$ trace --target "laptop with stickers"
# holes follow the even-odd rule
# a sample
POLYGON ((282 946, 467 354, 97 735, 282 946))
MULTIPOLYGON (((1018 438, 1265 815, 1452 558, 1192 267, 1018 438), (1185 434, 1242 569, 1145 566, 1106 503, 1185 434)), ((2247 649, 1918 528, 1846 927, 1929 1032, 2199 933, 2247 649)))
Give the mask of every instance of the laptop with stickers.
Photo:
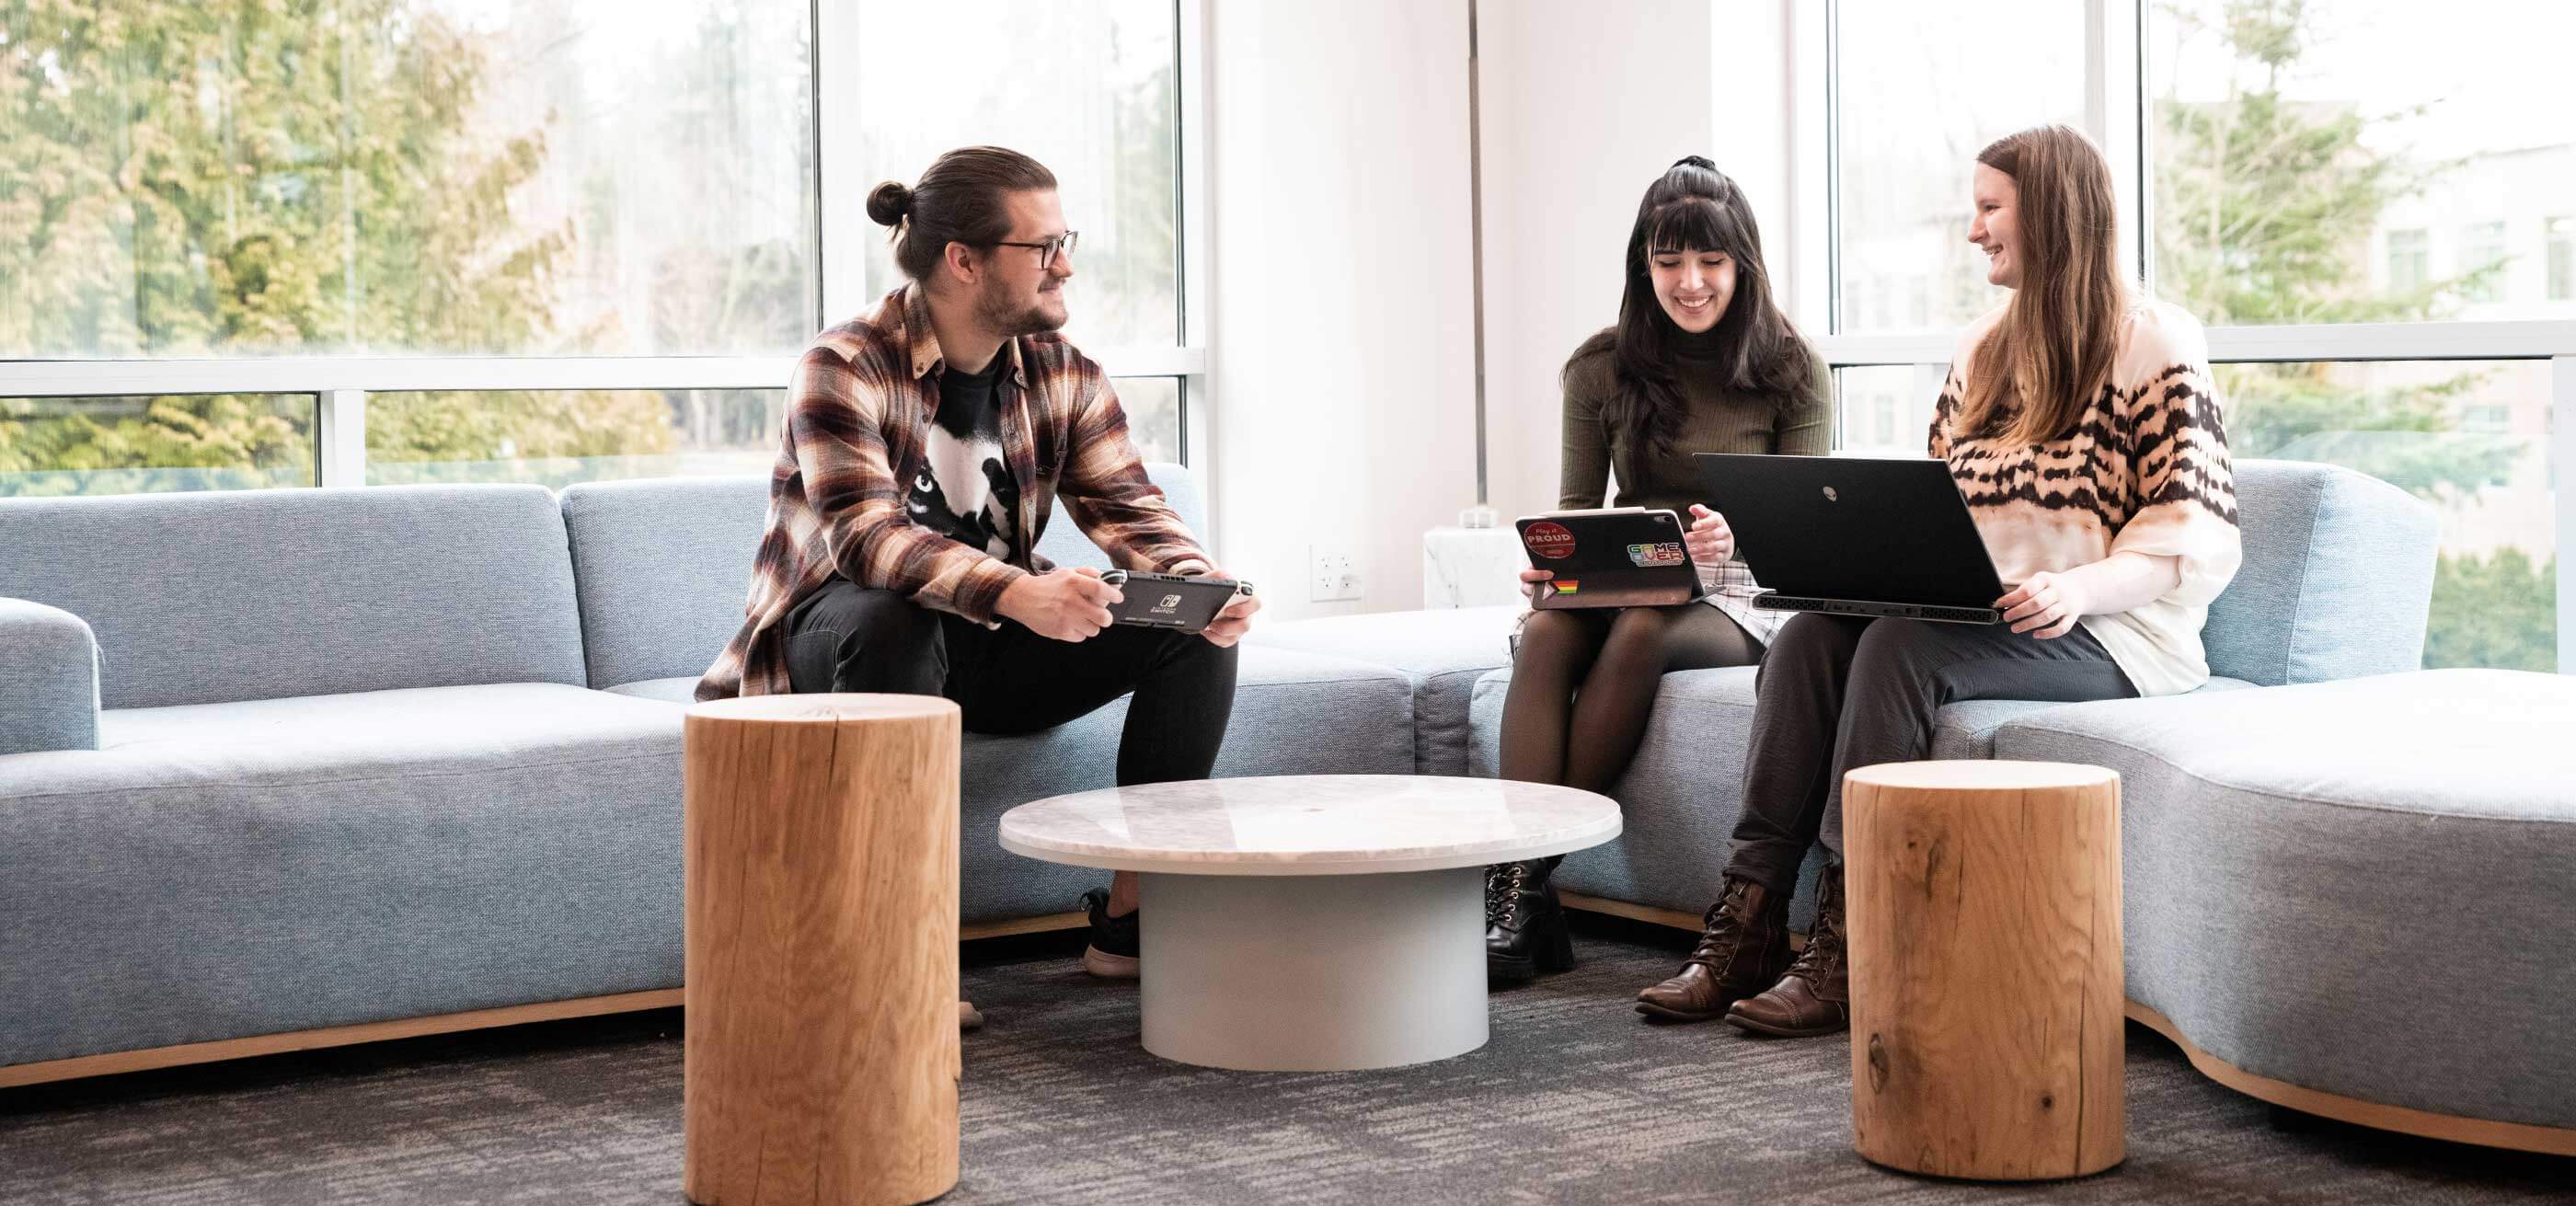
POLYGON ((1692 602, 1702 596, 1701 583, 1683 542, 1685 527, 1676 512, 1635 507, 1546 513, 1516 520, 1522 543, 1533 568, 1552 571, 1554 579, 1541 585, 1531 606, 1539 610, 1670 605, 1692 602))

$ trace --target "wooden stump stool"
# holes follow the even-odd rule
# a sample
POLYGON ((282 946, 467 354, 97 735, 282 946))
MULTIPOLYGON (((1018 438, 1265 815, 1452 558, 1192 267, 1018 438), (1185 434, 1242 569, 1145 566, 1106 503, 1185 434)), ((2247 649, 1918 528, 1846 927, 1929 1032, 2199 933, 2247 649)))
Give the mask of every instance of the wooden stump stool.
POLYGON ((703 1206, 920 1203, 948 1191, 959 1179, 958 886, 960 723, 957 705, 937 697, 898 695, 787 695, 695 705, 685 716, 685 1194, 703 1206))
POLYGON ((2118 776, 2104 767, 1992 760, 1880 764, 1850 771, 1844 789, 1854 1127, 1857 1152, 1874 1163, 1909 1172, 1970 1179, 2031 1180, 2087 1175, 2118 1164, 2125 1155, 2123 965, 2118 776))

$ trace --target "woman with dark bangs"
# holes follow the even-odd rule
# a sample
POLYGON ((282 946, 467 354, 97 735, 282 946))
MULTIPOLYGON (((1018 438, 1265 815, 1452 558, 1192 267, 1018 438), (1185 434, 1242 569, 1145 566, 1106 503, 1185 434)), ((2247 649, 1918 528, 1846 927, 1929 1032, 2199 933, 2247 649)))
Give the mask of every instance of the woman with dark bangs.
MULTIPOLYGON (((1690 516, 1686 544, 1708 594, 1702 601, 1675 606, 1533 611, 1524 616, 1502 722, 1500 776, 1606 793, 1625 770, 1639 745, 1664 672, 1755 663, 1784 615, 1756 610, 1748 602, 1758 590, 1722 517, 1697 504, 1693 454, 1704 452, 1821 455, 1830 451, 1831 392, 1828 367, 1774 304, 1754 216, 1740 189, 1708 160, 1694 155, 1677 162, 1647 189, 1628 240, 1618 324, 1584 341, 1565 365, 1559 509, 1598 509, 1615 474, 1615 506, 1673 510, 1690 516)), ((1571 942, 1550 876, 1559 858, 1489 867, 1487 882, 1489 976, 1512 982, 1572 966, 1571 942)), ((1523 571, 1525 590, 1551 578, 1547 570, 1523 571)))

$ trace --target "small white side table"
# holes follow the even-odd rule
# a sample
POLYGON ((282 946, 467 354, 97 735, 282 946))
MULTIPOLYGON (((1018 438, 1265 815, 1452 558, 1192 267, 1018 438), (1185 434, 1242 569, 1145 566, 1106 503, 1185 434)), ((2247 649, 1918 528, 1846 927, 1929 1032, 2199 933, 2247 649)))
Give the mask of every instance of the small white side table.
POLYGON ((1241 1070, 1336 1070, 1393 1067, 1448 1058, 1480 1048, 1488 1038, 1482 868, 1488 864, 1568 852, 1610 840, 1622 829, 1615 801, 1576 789, 1494 780, 1425 776, 1297 776, 1169 783, 1065 795, 1013 808, 999 822, 1003 848, 1048 862, 1140 872, 1141 1016, 1144 1048, 1178 1062, 1241 1070))
POLYGON ((1515 528, 1507 525, 1493 528, 1434 527, 1425 531, 1423 539, 1423 606, 1427 609, 1464 608, 1524 602, 1517 573, 1530 565, 1515 528))

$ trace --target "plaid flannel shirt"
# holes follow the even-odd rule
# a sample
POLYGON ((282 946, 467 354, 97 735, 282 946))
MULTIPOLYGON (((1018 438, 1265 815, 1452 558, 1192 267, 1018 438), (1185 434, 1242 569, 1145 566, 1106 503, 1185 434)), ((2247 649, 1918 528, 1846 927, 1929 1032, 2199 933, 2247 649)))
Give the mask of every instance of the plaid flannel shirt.
POLYGON ((910 489, 925 467, 928 423, 938 404, 942 356, 921 289, 910 284, 885 297, 871 313, 823 332, 801 358, 792 379, 764 534, 756 551, 743 624, 695 690, 699 700, 790 692, 782 621, 794 607, 837 576, 863 587, 899 590, 919 605, 997 627, 996 603, 1012 581, 1053 568, 1034 551, 1059 496, 1079 528, 1125 569, 1184 574, 1213 572, 1213 563, 1145 473, 1113 389, 1100 367, 1055 334, 1018 337, 1004 344, 1001 395, 1004 454, 1018 494, 1016 518, 1028 564, 1012 565, 912 522, 905 508, 910 489))

